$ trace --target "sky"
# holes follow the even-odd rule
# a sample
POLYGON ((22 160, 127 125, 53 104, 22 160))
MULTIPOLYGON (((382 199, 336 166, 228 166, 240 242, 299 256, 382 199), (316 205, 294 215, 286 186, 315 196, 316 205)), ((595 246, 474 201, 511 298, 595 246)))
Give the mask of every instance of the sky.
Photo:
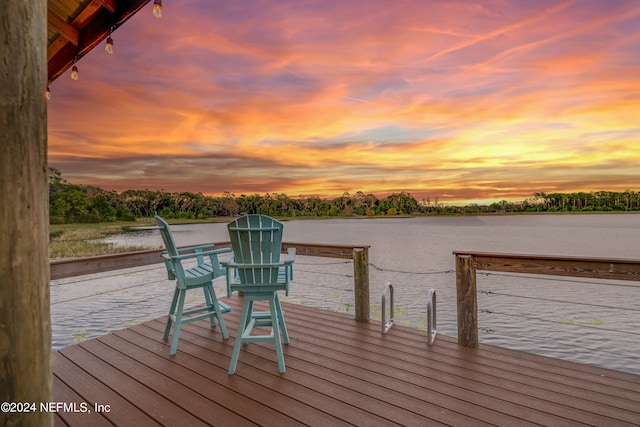
POLYGON ((531 199, 536 192, 640 191, 640 1, 598 0, 552 1, 508 0, 457 1, 453 0, 242 0, 164 0, 162 19, 153 18, 152 2, 113 33, 114 55, 105 54, 104 42, 78 62, 79 80, 72 80, 68 71, 52 83, 48 110, 49 165, 60 170, 67 181, 119 191, 141 189, 202 193, 206 195, 284 193, 291 197, 322 196, 330 199, 360 191, 382 197, 405 190, 419 200, 452 204, 531 199))

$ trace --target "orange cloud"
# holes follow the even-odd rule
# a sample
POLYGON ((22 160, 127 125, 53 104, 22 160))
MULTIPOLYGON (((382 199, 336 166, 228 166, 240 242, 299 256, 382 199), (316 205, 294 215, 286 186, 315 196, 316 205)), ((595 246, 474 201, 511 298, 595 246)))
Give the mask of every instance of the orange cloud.
POLYGON ((53 83, 49 111, 49 161, 71 182, 98 185, 109 189, 148 188, 201 192, 206 194, 283 192, 290 195, 317 194, 331 197, 360 190, 380 194, 401 191, 442 200, 479 200, 529 197, 533 192, 623 190, 636 185, 640 162, 638 111, 640 94, 640 8, 634 0, 610 2, 550 2, 488 1, 481 4, 410 0, 395 8, 377 1, 287 3, 274 0, 242 3, 174 2, 160 23, 143 10, 113 34, 117 53, 109 57, 98 48, 80 61, 80 81, 63 76, 53 83))

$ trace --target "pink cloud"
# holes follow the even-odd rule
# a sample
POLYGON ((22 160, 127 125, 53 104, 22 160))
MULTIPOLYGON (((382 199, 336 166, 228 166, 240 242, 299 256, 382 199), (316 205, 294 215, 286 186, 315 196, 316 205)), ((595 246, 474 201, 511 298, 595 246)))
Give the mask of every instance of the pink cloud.
POLYGON ((588 182, 594 190, 629 188, 640 152, 627 146, 637 142, 640 63, 636 59, 640 53, 640 6, 633 0, 602 3, 597 1, 535 2, 498 0, 480 3, 408 0, 390 4, 376 1, 274 2, 169 2, 162 20, 154 20, 149 9, 142 11, 114 33, 115 55, 109 56, 97 48, 79 62, 80 80, 72 82, 65 74, 53 83, 49 110, 49 162, 73 182, 118 189, 147 187, 218 194, 227 191, 238 193, 285 192, 292 195, 363 191, 383 194, 403 190, 436 196, 438 192, 468 199, 504 198, 546 190, 545 185, 569 191, 588 182))

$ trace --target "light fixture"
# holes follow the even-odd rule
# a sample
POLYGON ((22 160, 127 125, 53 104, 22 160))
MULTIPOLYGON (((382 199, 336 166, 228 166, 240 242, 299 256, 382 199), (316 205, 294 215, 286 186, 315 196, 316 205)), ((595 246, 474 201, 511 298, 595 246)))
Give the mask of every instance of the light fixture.
POLYGON ((160 18, 162 17, 162 1, 160 0, 154 0, 153 13, 154 16, 159 19, 160 18))
POLYGON ((106 41, 105 50, 106 53, 110 55, 114 54, 113 53, 113 40, 111 37, 112 29, 110 29, 109 35, 106 41))
POLYGON ((71 71, 71 78, 74 80, 78 80, 79 75, 78 74, 78 68, 76 65, 77 59, 78 61, 78 56, 76 55, 73 61, 73 65, 71 71))
POLYGON ((51 96, 51 92, 49 86, 47 86, 45 94, 46 99, 49 100, 51 96))

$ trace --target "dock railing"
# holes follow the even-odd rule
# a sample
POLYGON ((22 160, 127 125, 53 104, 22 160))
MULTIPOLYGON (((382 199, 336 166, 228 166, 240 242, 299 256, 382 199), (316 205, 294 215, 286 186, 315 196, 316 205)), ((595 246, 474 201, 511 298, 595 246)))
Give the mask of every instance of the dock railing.
POLYGON ((613 280, 640 281, 640 260, 549 256, 518 254, 507 254, 461 251, 454 251, 456 271, 457 318, 458 344, 473 348, 478 347, 478 311, 477 302, 476 271, 491 271, 558 276, 564 276, 613 280))
MULTIPOLYGON (((355 320, 361 322, 368 322, 370 317, 368 245, 331 245, 283 242, 282 250, 285 254, 289 248, 296 248, 297 255, 347 259, 353 260, 354 276, 355 320)), ((142 266, 161 263, 165 262, 161 256, 164 249, 151 249, 147 250, 74 259, 54 260, 50 262, 50 274, 51 280, 142 266)), ((217 249, 231 247, 230 242, 213 243, 217 249)))

